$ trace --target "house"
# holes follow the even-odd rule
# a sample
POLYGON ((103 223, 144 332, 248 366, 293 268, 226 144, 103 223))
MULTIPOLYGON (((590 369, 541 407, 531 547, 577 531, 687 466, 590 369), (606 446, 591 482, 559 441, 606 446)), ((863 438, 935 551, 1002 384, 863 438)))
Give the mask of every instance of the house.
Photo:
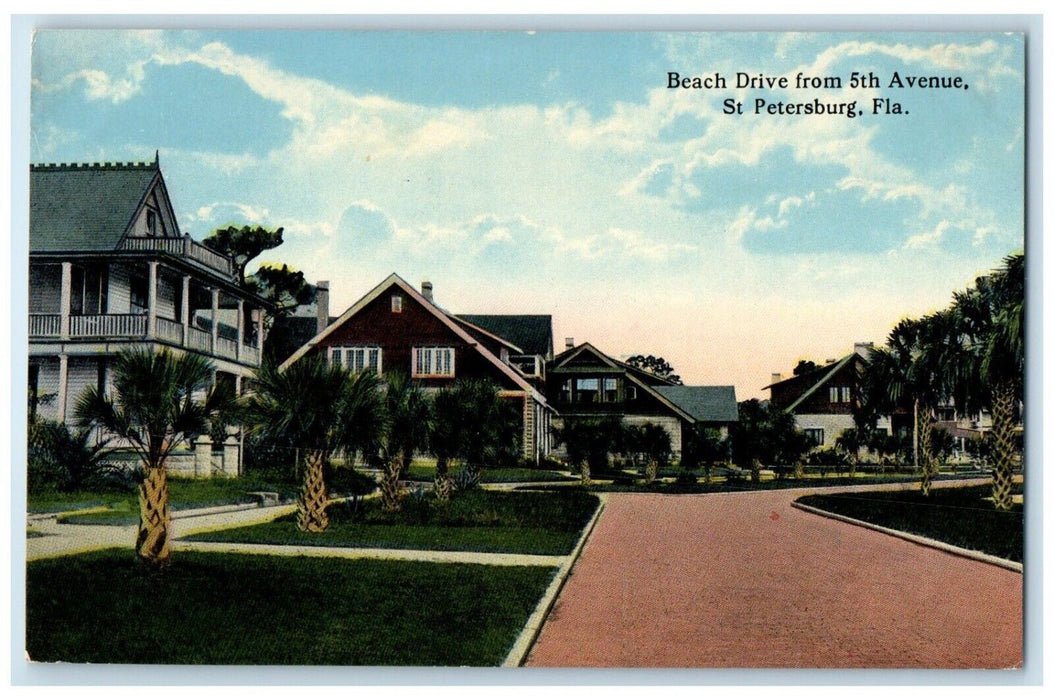
MULTIPOLYGON (((794 415, 797 428, 809 438, 816 447, 832 447, 845 430, 856 427, 853 411, 860 406, 862 398, 862 372, 874 343, 855 343, 853 352, 837 360, 830 360, 818 367, 786 379, 774 372, 771 384, 763 388, 770 390, 770 405, 794 415)), ((890 416, 880 416, 875 429, 888 433, 891 427, 890 416)))
POLYGON ((610 357, 588 342, 577 345, 568 337, 565 351, 553 358, 546 371, 547 394, 559 415, 555 422, 558 427, 567 418, 616 418, 631 426, 652 423, 662 426, 671 437, 671 448, 675 457, 680 456, 684 433, 695 426, 712 427, 727 435, 728 427, 738 420, 738 409, 733 386, 683 386, 610 357))
POLYGON ((280 366, 285 368, 308 354, 318 354, 356 371, 370 369, 381 375, 396 371, 403 371, 429 391, 436 391, 464 377, 490 380, 499 387, 500 396, 522 405, 522 456, 535 464, 549 453, 549 428, 552 410, 542 393, 512 361, 512 357, 527 354, 525 349, 507 339, 450 314, 435 303, 431 283, 425 282, 420 291, 393 273, 297 350, 280 366))
POLYGON ((500 339, 506 345, 498 347, 499 354, 503 350, 508 354, 501 359, 514 366, 540 390, 544 391, 545 371, 546 362, 553 358, 552 315, 498 315, 458 314, 453 318, 471 334, 479 336, 481 342, 485 342, 487 336, 500 339))
POLYGON ((260 364, 263 341, 262 321, 267 302, 241 289, 233 261, 191 239, 180 230, 156 156, 154 162, 32 165, 30 169, 29 275, 29 414, 71 423, 73 404, 88 385, 105 389, 112 384, 108 369, 116 353, 129 347, 166 348, 203 355, 214 364, 218 381, 229 381, 238 389, 260 364))

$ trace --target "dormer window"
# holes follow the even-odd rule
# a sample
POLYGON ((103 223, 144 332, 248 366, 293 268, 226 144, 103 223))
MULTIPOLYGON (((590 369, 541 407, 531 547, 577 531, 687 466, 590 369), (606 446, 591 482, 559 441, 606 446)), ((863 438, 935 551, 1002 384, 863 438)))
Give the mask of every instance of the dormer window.
POLYGON ((157 214, 152 210, 148 210, 146 214, 146 223, 148 235, 153 236, 157 236, 157 214))
POLYGON ((402 303, 403 300, 401 295, 393 295, 391 298, 391 309, 392 313, 401 313, 403 308, 402 303))

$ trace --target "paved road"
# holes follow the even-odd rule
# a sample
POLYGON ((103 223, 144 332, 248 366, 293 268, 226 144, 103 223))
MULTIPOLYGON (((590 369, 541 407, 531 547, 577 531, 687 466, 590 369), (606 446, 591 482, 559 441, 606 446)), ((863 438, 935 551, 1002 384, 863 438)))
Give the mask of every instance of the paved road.
POLYGON ((789 507, 800 492, 770 492, 676 497, 641 494, 613 494, 528 658, 527 666, 611 667, 950 668, 1011 668, 1022 664, 1022 575, 789 507))

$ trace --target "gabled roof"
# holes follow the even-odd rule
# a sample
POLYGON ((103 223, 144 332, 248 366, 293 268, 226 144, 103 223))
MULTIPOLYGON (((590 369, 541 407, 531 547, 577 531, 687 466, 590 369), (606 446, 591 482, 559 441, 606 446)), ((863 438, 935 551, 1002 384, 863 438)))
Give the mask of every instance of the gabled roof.
POLYGON ((783 410, 791 412, 806 399, 818 391, 832 379, 836 373, 856 358, 861 358, 858 354, 854 352, 834 362, 813 370, 806 375, 800 375, 768 385, 763 389, 769 389, 775 386, 796 380, 800 381, 804 376, 815 380, 802 394, 783 410))
MULTIPOLYGON (((117 248, 156 183, 164 192, 164 185, 157 160, 151 163, 60 164, 32 165, 30 171, 30 252, 87 252, 113 250, 117 248)), ((175 225, 175 218, 169 209, 162 215, 175 225)))
POLYGON ((507 349, 508 351, 519 354, 523 354, 524 350, 507 339, 496 334, 486 329, 467 321, 463 318, 456 315, 445 312, 453 321, 462 327, 472 335, 480 339, 486 338, 492 340, 507 349))
POLYGON ((280 365, 280 369, 284 369, 301 358, 320 342, 393 286, 397 286, 406 294, 434 316, 511 380, 522 390, 532 396, 536 401, 544 406, 548 406, 547 401, 522 375, 502 361, 478 342, 448 314, 426 298, 412 286, 396 274, 392 274, 355 303, 325 329, 316 335, 280 365))
POLYGON ((669 381, 614 359, 604 353, 587 341, 563 352, 554 359, 552 373, 558 372, 560 367, 567 364, 583 353, 588 353, 593 355, 605 366, 612 370, 624 371, 627 378, 683 419, 693 424, 697 419, 689 412, 658 391, 660 387, 654 386, 651 382, 658 379, 660 383, 673 385, 669 381))
POLYGON ((738 406, 736 400, 734 386, 655 386, 655 390, 690 415, 698 422, 734 422, 738 420, 738 406))
POLYGON ((485 330, 508 341, 522 349, 524 354, 539 355, 547 358, 553 351, 552 315, 502 315, 458 314, 458 318, 485 330))

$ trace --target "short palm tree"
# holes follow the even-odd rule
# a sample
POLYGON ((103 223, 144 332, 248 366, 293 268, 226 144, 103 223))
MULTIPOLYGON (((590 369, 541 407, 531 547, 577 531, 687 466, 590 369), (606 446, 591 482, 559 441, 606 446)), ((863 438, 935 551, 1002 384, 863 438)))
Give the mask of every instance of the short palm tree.
POLYGON ((143 349, 132 349, 118 354, 113 364, 113 390, 108 395, 93 387, 86 389, 75 405, 76 421, 83 427, 98 428, 127 442, 141 458, 144 477, 139 487, 140 518, 135 550, 141 562, 159 567, 167 565, 170 559, 168 497, 166 459, 178 445, 209 429, 209 421, 233 407, 234 397, 227 384, 214 383, 214 365, 198 354, 174 354, 167 349, 159 352, 143 349))
POLYGON ((333 451, 344 450, 354 456, 356 450, 365 450, 376 441, 383 421, 383 411, 378 392, 378 381, 371 372, 354 375, 318 356, 308 356, 281 371, 268 361, 257 371, 254 392, 246 400, 245 413, 250 432, 261 440, 294 446, 303 456, 302 483, 297 501, 298 527, 305 532, 323 532, 329 524, 326 508, 328 500, 324 478, 324 465, 333 451))
POLYGON ((465 431, 465 427, 457 392, 451 388, 444 388, 435 395, 433 401, 433 417, 429 439, 430 448, 436 459, 436 470, 434 487, 437 499, 442 502, 449 501, 453 492, 453 479, 449 470, 450 461, 461 454, 465 431))
POLYGON ((460 413, 463 430, 460 451, 471 481, 478 483, 485 464, 492 464, 499 459, 501 454, 508 451, 510 405, 498 395, 498 387, 490 381, 475 379, 464 379, 458 381, 454 388, 460 413))
POLYGON ((397 510, 400 506, 399 482, 402 474, 409 466, 415 453, 427 448, 429 434, 431 430, 432 410, 431 403, 419 385, 402 373, 393 373, 386 376, 386 388, 384 392, 384 399, 387 421, 385 434, 381 443, 381 456, 384 472, 381 479, 381 489, 382 507, 386 510, 397 510))

